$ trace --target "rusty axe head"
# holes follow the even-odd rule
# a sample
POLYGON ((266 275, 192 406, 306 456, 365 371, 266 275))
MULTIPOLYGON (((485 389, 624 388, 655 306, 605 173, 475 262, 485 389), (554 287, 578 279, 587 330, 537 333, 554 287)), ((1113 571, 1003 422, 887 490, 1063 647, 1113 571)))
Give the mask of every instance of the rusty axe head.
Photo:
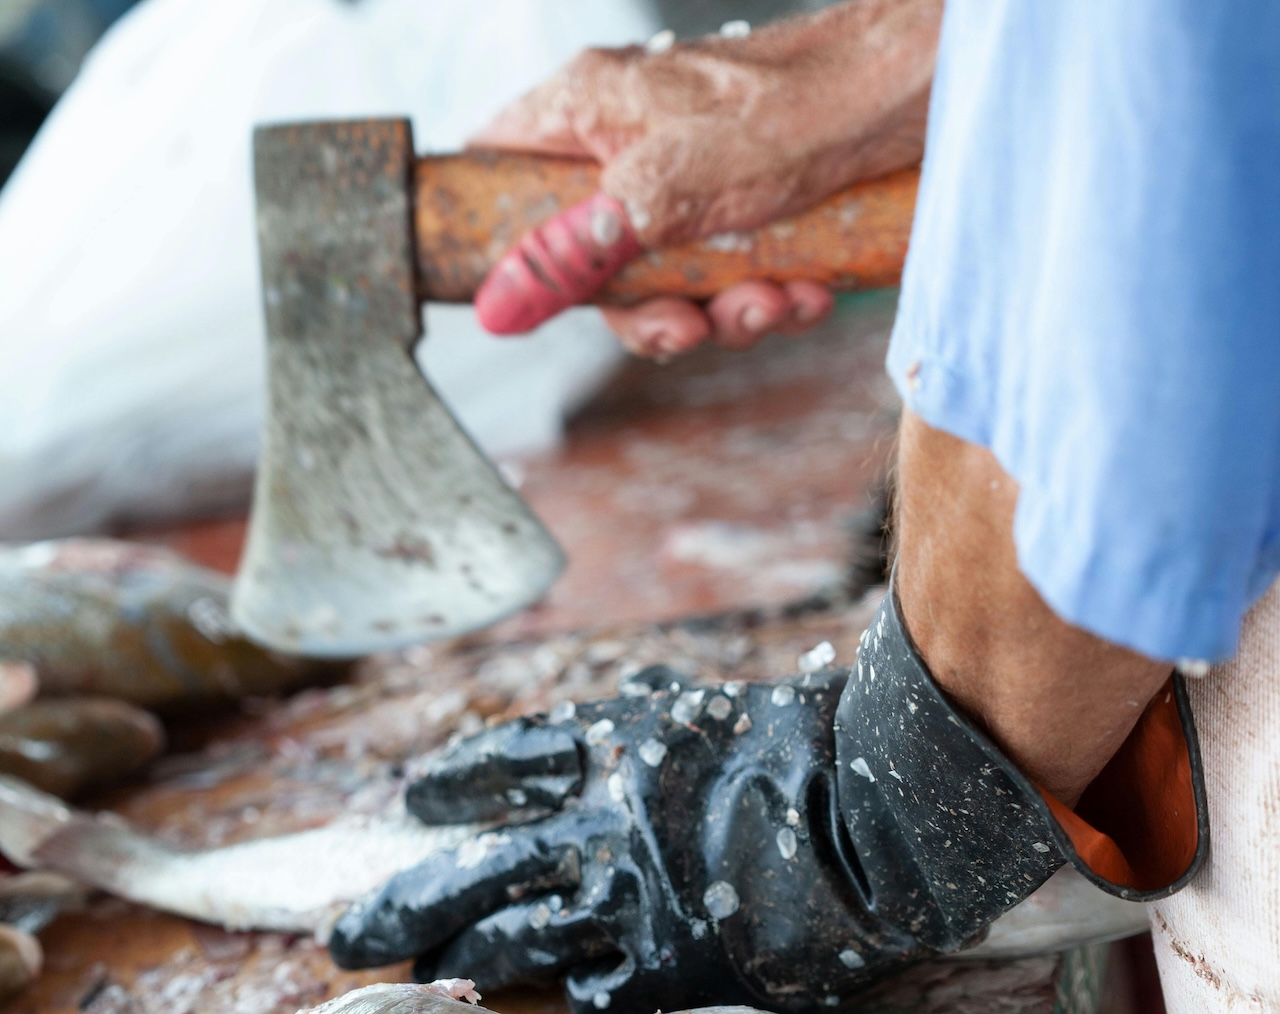
POLYGON ((299 124, 259 129, 255 138, 255 173, 268 348, 269 406, 246 551, 232 594, 232 615, 249 637, 284 652, 318 656, 352 656, 472 631, 528 605, 547 589, 564 566, 560 549, 526 505, 466 435, 417 369, 411 353, 421 332, 412 243, 412 138, 407 120, 299 124))

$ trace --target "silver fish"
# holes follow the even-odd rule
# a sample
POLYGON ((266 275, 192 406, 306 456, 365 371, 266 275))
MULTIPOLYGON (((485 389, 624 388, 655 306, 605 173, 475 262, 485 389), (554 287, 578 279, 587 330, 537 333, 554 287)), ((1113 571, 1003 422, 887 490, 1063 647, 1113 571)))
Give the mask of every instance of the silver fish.
POLYGON ((135 830, 113 815, 96 815, 68 807, 58 799, 13 778, 0 776, 0 852, 19 866, 54 871, 136 903, 231 929, 311 933, 323 940, 344 908, 397 873, 442 850, 455 849, 476 838, 483 828, 471 825, 429 829, 404 813, 375 818, 344 819, 316 829, 204 850, 182 850, 135 830))
MULTIPOLYGON (((477 841, 487 829, 479 825, 427 828, 402 811, 384 817, 340 820, 318 829, 205 850, 180 850, 130 828, 115 816, 99 816, 77 811, 15 779, 0 777, 0 851, 19 866, 52 870, 138 903, 233 929, 255 929, 313 933, 323 941, 345 907, 386 881, 389 877, 439 851, 459 849, 477 841)), ((1010 958, 1058 952, 1078 944, 1117 939, 1146 930, 1146 908, 1103 893, 1073 870, 1066 867, 1031 897, 995 922, 984 942, 952 957, 960 959, 1010 958)))
POLYGON ((298 1014, 493 1014, 485 1008, 474 1006, 481 999, 474 989, 474 983, 465 979, 447 979, 425 984, 377 984, 361 988, 329 1001, 318 1007, 299 1011, 298 1014), (464 998, 470 1003, 461 1003, 464 998))

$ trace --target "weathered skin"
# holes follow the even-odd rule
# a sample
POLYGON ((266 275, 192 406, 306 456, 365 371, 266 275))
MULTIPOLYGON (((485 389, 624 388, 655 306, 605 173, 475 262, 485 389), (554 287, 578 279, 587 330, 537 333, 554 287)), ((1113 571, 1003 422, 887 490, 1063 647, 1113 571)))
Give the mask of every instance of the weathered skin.
POLYGON ((17 710, 0 715, 0 772, 21 778, 41 789, 67 799, 91 788, 105 785, 138 771, 161 753, 166 742, 162 726, 151 714, 123 702, 101 698, 76 698, 37 701, 17 710))
POLYGON ((219 574, 190 564, 166 551, 111 540, 76 539, 0 549, 0 660, 25 661, 35 667, 42 695, 95 695, 115 698, 158 711, 182 710, 250 695, 272 694, 334 672, 334 667, 284 658, 257 648, 234 631, 226 610, 229 582, 219 574))

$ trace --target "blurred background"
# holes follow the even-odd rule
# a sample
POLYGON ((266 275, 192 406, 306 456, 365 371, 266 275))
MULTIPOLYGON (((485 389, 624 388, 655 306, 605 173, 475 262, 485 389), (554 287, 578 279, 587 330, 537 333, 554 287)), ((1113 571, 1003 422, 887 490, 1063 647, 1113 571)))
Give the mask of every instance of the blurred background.
POLYGON ((0 5, 0 185, 9 175, 50 110, 71 83, 86 55, 111 24, 135 4, 138 0, 4 0, 0 5))

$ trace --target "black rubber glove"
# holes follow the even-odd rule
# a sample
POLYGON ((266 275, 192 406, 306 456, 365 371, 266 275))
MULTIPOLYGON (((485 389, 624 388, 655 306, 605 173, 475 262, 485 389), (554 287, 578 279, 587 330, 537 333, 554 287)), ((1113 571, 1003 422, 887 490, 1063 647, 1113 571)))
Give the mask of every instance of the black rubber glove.
POLYGON ((529 807, 560 809, 545 819, 487 835, 472 849, 439 857, 394 879, 374 898, 346 914, 329 945, 341 965, 382 965, 421 954, 415 975, 422 980, 466 974, 483 990, 568 974, 568 991, 577 1009, 677 1009, 701 1003, 755 1003, 795 1009, 834 1004, 866 978, 864 955, 885 955, 884 929, 869 918, 844 860, 843 828, 835 803, 833 719, 847 673, 831 671, 782 684, 687 688, 671 670, 654 667, 623 687, 631 696, 577 707, 576 714, 523 720, 480 734, 447 753, 408 793, 408 808, 428 824, 501 817, 529 807))
POLYGON ((890 593, 861 645, 856 671, 825 672, 777 684, 687 688, 668 669, 649 669, 616 699, 579 707, 575 713, 523 720, 474 736, 441 757, 408 794, 409 809, 427 823, 527 819, 401 874, 340 919, 329 945, 339 965, 364 968, 419 956, 418 978, 468 977, 486 989, 566 975, 570 998, 579 1014, 617 1004, 636 1011, 741 1003, 782 1012, 830 1007, 906 962, 962 949, 1069 860, 1103 889, 1133 900, 1161 898, 1189 880, 1203 856, 1209 836, 1194 728, 1180 679, 1170 684, 1183 737, 1164 727, 1162 771, 1184 766, 1189 778, 1170 811, 1125 777, 1116 778, 1122 804, 1102 811, 1145 816, 1116 832, 1138 845, 1192 818, 1190 849, 1129 884, 1112 883, 1089 868, 1037 789, 940 691, 912 643, 890 593))

